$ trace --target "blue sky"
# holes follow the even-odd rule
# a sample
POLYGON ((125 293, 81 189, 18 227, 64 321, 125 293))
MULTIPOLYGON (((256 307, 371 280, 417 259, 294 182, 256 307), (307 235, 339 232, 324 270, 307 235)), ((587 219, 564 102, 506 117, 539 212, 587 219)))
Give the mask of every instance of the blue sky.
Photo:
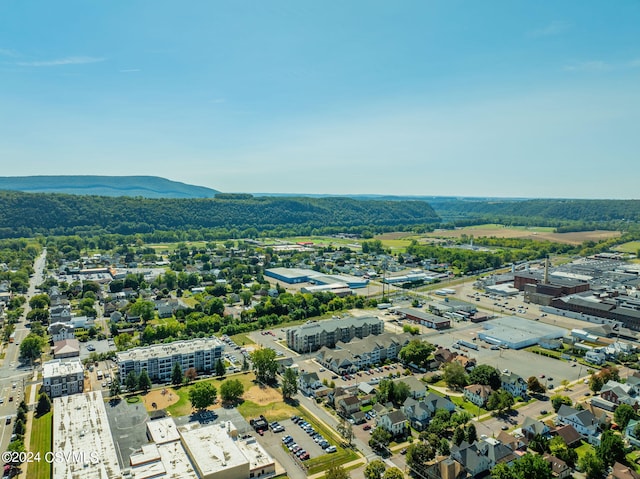
POLYGON ((374 1, 136 1, 0 1, 0 153, 3 176, 47 174, 155 175, 225 191, 291 193, 436 195, 526 197, 640 198, 640 2, 636 0, 598 1, 374 1))

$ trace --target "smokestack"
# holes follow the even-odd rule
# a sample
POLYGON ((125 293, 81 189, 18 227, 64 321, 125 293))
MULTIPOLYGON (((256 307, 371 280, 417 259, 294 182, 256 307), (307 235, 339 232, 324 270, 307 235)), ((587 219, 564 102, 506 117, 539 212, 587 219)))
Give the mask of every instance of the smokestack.
POLYGON ((549 259, 548 255, 545 259, 544 277, 543 282, 544 284, 548 284, 549 280, 548 278, 549 272, 549 259))

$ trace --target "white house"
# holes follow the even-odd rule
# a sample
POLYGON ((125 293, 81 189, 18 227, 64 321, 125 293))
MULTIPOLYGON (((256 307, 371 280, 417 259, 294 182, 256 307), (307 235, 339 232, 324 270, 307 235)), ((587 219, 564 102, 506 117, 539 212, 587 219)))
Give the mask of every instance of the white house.
POLYGON ((500 377, 501 381, 501 388, 511 393, 515 397, 520 397, 527 398, 527 382, 520 376, 512 372, 507 373, 503 372, 500 377))
POLYGON ((471 402, 480 408, 485 406, 489 396, 492 392, 491 386, 486 385, 474 384, 468 386, 464 388, 464 398, 471 402))
POLYGON ((378 426, 381 427, 390 433, 395 437, 404 434, 407 426, 407 418, 404 413, 400 410, 396 410, 383 415, 378 418, 377 423, 378 426))

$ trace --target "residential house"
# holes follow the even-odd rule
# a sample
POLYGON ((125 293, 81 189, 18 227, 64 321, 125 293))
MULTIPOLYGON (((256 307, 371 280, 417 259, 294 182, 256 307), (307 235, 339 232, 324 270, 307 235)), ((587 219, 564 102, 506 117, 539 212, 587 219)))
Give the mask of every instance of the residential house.
POLYGON ((336 412, 343 417, 350 417, 354 413, 360 411, 360 401, 358 397, 354 395, 350 395, 348 396, 344 396, 337 400, 336 407, 336 412))
POLYGON ((317 373, 314 372, 310 373, 304 373, 299 376, 298 381, 298 388, 301 392, 307 396, 314 396, 315 391, 323 386, 321 382, 317 373))
POLYGON ((387 413, 391 409, 385 405, 380 403, 377 403, 372 406, 372 411, 374 411, 377 417, 387 413))
POLYGON ((512 435, 504 431, 500 431, 497 438, 500 442, 513 451, 521 451, 526 452, 528 444, 528 442, 524 436, 519 434, 512 435))
POLYGON ((480 408, 485 406, 489 396, 493 391, 490 386, 486 385, 473 384, 468 386, 464 388, 464 398, 471 402, 480 408))
POLYGON ((640 432, 640 420, 631 419, 625 429, 625 438, 631 445, 635 447, 640 448, 640 434, 636 434, 636 428, 638 428, 638 432, 640 432))
POLYGON ((628 466, 622 464, 616 461, 613 466, 612 470, 607 479, 640 479, 640 475, 632 468, 628 466))
POLYGON ((606 401, 612 405, 612 407, 607 409, 612 411, 616 409, 619 404, 626 404, 632 406, 637 413, 639 407, 638 388, 636 385, 627 383, 625 384, 615 381, 609 380, 602 388, 600 392, 600 398, 606 401))
POLYGON ((578 410, 566 405, 562 405, 558 411, 555 421, 556 425, 562 424, 563 425, 570 424, 590 443, 594 445, 599 445, 600 429, 600 421, 588 410, 578 410))
POLYGON ((477 363, 476 359, 474 358, 469 357, 463 354, 458 354, 454 357, 453 361, 457 362, 463 366, 467 372, 471 372, 475 367, 477 363))
POLYGON ((476 477, 487 472, 497 464, 502 463, 509 463, 515 460, 516 456, 511 449, 496 439, 492 438, 487 438, 480 441, 477 441, 472 444, 464 441, 458 446, 452 446, 451 451, 451 457, 460 463, 471 477, 476 477))
POLYGON ((409 388, 410 392, 410 397, 417 399, 424 398, 427 392, 427 388, 426 384, 418 379, 414 376, 407 376, 394 380, 395 383, 402 383, 406 384, 409 388))
POLYGON ((390 433, 395 437, 400 436, 405 434, 407 426, 407 418, 404 413, 400 410, 396 410, 385 414, 381 416, 377 420, 377 426, 381 427, 390 433))
POLYGON ((524 436, 529 440, 538 435, 546 437, 550 436, 550 427, 542 421, 538 420, 532 418, 527 416, 523 422, 521 429, 524 436))
POLYGON ((553 477, 560 479, 565 479, 571 475, 571 468, 562 460, 550 454, 546 454, 542 457, 546 462, 550 464, 552 471, 553 477))
POLYGON ((353 358, 351 353, 347 350, 331 349, 327 347, 322 347, 316 357, 319 363, 328 369, 340 375, 354 373, 359 369, 359 366, 353 363, 353 358))
POLYGON ((423 401, 419 401, 413 398, 409 397, 405 401, 401 408, 411 426, 418 431, 422 431, 427 427, 429 420, 432 416, 432 412, 428 406, 423 401))
POLYGON ((52 342, 56 342, 75 338, 75 333, 74 335, 75 328, 72 324, 64 322, 56 322, 49 325, 47 329, 48 333, 51 337, 52 342))
POLYGON ((454 412, 456 408, 455 404, 448 399, 444 397, 438 395, 434 393, 430 393, 424 398, 423 402, 427 405, 433 416, 438 409, 447 409, 450 413, 454 412))
POLYGON ((432 465, 428 466, 427 473, 427 477, 431 479, 462 479, 466 476, 466 472, 461 464, 449 456, 439 456, 432 465))
POLYGON ((527 398, 527 382, 520 376, 512 372, 507 373, 503 372, 500 377, 501 381, 501 388, 509 392, 515 397, 527 398))
POLYGON ((552 435, 561 437, 566 445, 569 447, 576 447, 580 445, 582 437, 578 431, 570 424, 557 427, 552 431, 551 430, 552 435))
POLYGON ((80 351, 80 347, 78 339, 65 339, 63 340, 54 342, 53 348, 54 352, 54 359, 61 359, 75 357, 79 357, 80 351))
POLYGON ((434 361, 438 369, 442 367, 443 365, 452 361, 452 360, 458 355, 447 348, 438 348, 434 353, 434 361))

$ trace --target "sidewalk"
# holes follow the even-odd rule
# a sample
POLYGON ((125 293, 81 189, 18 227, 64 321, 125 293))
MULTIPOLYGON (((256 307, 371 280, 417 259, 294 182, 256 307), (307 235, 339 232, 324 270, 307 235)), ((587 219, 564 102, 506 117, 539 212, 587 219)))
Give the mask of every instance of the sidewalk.
MULTIPOLYGON (((38 372, 37 368, 34 368, 32 380, 33 384, 30 387, 29 394, 29 398, 24 398, 28 408, 24 439, 25 450, 30 452, 30 438, 32 427, 32 423, 35 411, 37 405, 36 396, 37 391, 40 389, 40 385, 37 383, 38 379, 38 372)), ((23 464, 20 470, 19 478, 27 477, 27 470, 28 464, 23 464)))

